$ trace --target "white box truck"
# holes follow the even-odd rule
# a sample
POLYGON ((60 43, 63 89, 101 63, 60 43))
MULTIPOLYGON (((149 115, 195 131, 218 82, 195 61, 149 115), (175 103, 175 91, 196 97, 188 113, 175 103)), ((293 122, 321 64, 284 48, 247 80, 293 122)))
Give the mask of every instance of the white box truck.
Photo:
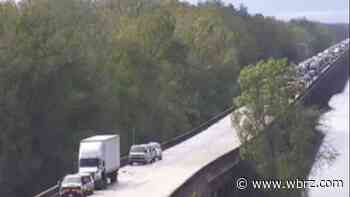
POLYGON ((102 189, 106 187, 107 181, 109 177, 112 183, 117 181, 118 173, 120 166, 120 139, 118 135, 97 135, 81 140, 79 150, 79 172, 81 173, 85 172, 89 173, 93 176, 95 183, 96 189, 102 189))

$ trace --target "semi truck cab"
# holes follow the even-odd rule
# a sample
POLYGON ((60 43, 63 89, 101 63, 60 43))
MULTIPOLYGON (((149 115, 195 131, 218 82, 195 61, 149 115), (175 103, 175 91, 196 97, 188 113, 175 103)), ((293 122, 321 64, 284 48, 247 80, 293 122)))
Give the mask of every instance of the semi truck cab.
MULTIPOLYGON (((79 161, 79 173, 87 173, 91 174, 94 179, 94 180, 98 182, 99 180, 101 181, 103 175, 105 171, 105 169, 103 163, 100 158, 96 157, 97 158, 90 157, 92 158, 81 158, 79 161)), ((100 185, 100 187, 103 187, 103 185, 100 185)), ((102 183, 98 183, 100 184, 102 183)))
POLYGON ((112 183, 117 181, 118 172, 120 165, 120 143, 118 135, 99 135, 84 139, 80 142, 79 155, 79 173, 90 173, 94 179, 96 188, 101 189, 105 188, 107 183, 107 178, 111 178, 110 179, 112 183))

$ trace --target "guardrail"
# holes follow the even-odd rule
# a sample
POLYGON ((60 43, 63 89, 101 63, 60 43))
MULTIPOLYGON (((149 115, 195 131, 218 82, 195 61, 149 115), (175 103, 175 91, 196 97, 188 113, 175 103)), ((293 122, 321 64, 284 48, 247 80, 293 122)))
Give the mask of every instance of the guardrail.
MULTIPOLYGON (((59 185, 55 185, 46 190, 34 196, 35 197, 58 197, 59 195, 59 185)), ((128 160, 127 156, 122 156, 120 161, 121 167, 122 167, 128 164, 128 160)))
MULTIPOLYGON (((230 166, 234 165, 238 162, 240 158, 239 153, 239 147, 233 150, 232 150, 211 162, 196 172, 188 179, 184 182, 171 193, 170 197, 176 197, 189 196, 193 195, 193 188, 207 188, 207 185, 203 184, 203 181, 208 181, 209 174, 213 172, 218 171, 217 169, 223 168, 224 164, 229 162, 230 166)), ((331 72, 335 72, 336 67, 334 65, 340 64, 342 59, 349 51, 349 49, 343 53, 335 60, 331 66, 324 70, 317 78, 307 89, 303 94, 294 101, 291 105, 295 105, 301 103, 304 105, 311 105, 311 103, 304 103, 308 99, 307 97, 314 92, 314 90, 319 84, 323 80, 327 77, 327 74, 331 72)), ((275 122, 273 122, 269 127, 273 126, 275 122)))
MULTIPOLYGON (((233 106, 232 106, 222 112, 219 113, 207 121, 204 122, 197 127, 188 131, 183 134, 162 143, 162 145, 163 149, 165 150, 174 146, 196 135, 209 127, 218 121, 232 112, 233 112, 234 108, 233 106)), ((58 185, 56 185, 34 196, 35 197, 57 197, 58 195, 58 189, 59 189, 58 185)), ((332 67, 333 66, 329 66, 328 68, 323 71, 325 72, 321 72, 317 79, 308 87, 308 89, 312 89, 315 83, 316 84, 332 67)), ((121 167, 122 167, 128 164, 128 160, 127 156, 123 156, 121 159, 121 167)), ((303 100, 305 96, 305 94, 300 97, 297 98, 296 102, 299 102, 299 100, 303 100)), ((334 63, 335 64, 346 52, 340 55, 334 63)), ((190 178, 189 181, 190 181, 194 178, 190 178)), ((183 184, 188 184, 187 181, 183 184)), ((200 175, 201 169, 199 173, 200 175)), ((208 164, 211 165, 213 164, 208 164)))
MULTIPOLYGON (((334 60, 333 64, 325 68, 319 75, 315 81, 309 86, 305 92, 298 100, 302 100, 303 102, 303 104, 310 104, 312 99, 310 100, 310 92, 312 92, 313 89, 317 88, 317 87, 320 82, 321 81, 325 80, 325 79, 330 72, 335 72, 332 70, 336 69, 336 67, 332 65, 335 65, 345 63, 349 60, 347 59, 347 60, 343 58, 348 58, 349 58, 348 53, 349 55, 349 48, 342 53, 334 60)), ((322 94, 328 93, 323 91, 322 94)), ((321 103, 322 102, 318 103, 321 104, 321 103)), ((346 64, 345 66, 347 66, 346 64)), ((347 63, 348 65, 348 62, 347 63)))
POLYGON ((55 197, 59 196, 58 194, 59 186, 57 185, 54 186, 44 191, 39 194, 38 194, 33 197, 55 197))
MULTIPOLYGON (((174 146, 188 139, 201 132, 224 117, 230 113, 234 110, 234 107, 231 107, 219 113, 210 119, 204 122, 197 127, 188 131, 183 134, 173 138, 169 140, 162 143, 162 148, 165 150, 174 146)), ((59 185, 55 185, 35 196, 33 197, 57 197, 59 192, 59 185)), ((122 156, 121 159, 121 167, 126 166, 128 163, 128 157, 126 156, 122 156)))
POLYGON ((207 121, 201 124, 197 127, 188 131, 183 134, 178 136, 163 143, 162 144, 163 149, 167 149, 176 145, 190 138, 206 129, 221 119, 226 116, 234 110, 234 107, 229 107, 229 108, 219 113, 207 121))
POLYGON ((209 175, 224 173, 225 168, 227 167, 227 163, 229 163, 231 167, 235 166, 240 160, 239 148, 237 148, 221 156, 196 172, 179 187, 174 190, 171 194, 170 197, 175 197, 192 196, 193 194, 193 187, 197 188, 202 186, 203 188, 208 189, 199 182, 205 181, 210 182, 214 177, 209 175))

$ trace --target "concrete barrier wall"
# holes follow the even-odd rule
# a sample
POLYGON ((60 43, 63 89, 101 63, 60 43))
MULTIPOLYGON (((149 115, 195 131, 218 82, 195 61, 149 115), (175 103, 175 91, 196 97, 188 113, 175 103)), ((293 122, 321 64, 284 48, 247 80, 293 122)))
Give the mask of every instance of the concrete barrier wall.
POLYGON ((307 106, 314 105, 323 106, 327 106, 330 99, 333 95, 342 92, 345 86, 349 76, 349 50, 344 55, 339 58, 329 69, 318 78, 315 82, 305 93, 302 99, 304 104, 307 106))
MULTIPOLYGON (((256 196, 262 197, 261 194, 254 194, 254 192, 247 191, 243 194, 235 191, 234 180, 235 176, 240 175, 257 176, 250 167, 241 163, 239 156, 239 149, 233 150, 207 165, 196 173, 180 187, 175 190, 171 197, 210 197, 223 196, 219 193, 229 194, 230 197, 235 196, 255 197, 256 196), (227 189, 232 191, 221 191, 227 189)), ((344 55, 339 58, 328 70, 324 72, 304 94, 300 101, 307 106, 317 105, 318 106, 327 106, 330 99, 333 95, 342 92, 350 75, 349 70, 349 50, 344 55)))
POLYGON ((236 149, 220 157, 216 160, 210 163, 196 173, 189 179, 170 196, 173 197, 209 197, 213 196, 213 191, 221 187, 223 183, 230 181, 232 177, 226 173, 233 168, 238 164, 240 160, 239 155, 239 149, 236 149))
MULTIPOLYGON (((172 197, 204 197, 215 196, 215 194, 223 185, 229 183, 230 185, 232 181, 232 177, 229 172, 233 171, 239 161, 239 150, 237 149, 226 154, 204 167, 188 180, 172 194, 172 197)), ((337 60, 329 70, 319 77, 315 83, 305 92, 302 99, 305 105, 318 105, 323 106, 328 103, 331 96, 342 91, 350 74, 349 69, 349 52, 337 60)), ((233 111, 232 107, 217 115, 208 121, 200 125, 199 127, 185 133, 185 134, 172 139, 162 144, 164 149, 169 148, 199 133, 233 111)), ((43 193, 35 196, 42 197, 48 197, 57 196, 58 186, 54 186, 43 193)), ((127 164, 127 158, 123 156, 122 161, 123 166, 127 164)))

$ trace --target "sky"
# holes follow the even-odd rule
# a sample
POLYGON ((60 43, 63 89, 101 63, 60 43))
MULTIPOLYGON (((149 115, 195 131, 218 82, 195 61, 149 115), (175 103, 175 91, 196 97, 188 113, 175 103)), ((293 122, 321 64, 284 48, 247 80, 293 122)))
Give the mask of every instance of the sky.
MULTIPOLYGON (((228 3, 232 3, 236 8, 242 3, 248 7, 248 11, 253 14, 257 13, 261 13, 266 16, 273 16, 279 19, 286 20, 293 18, 298 18, 305 17, 311 20, 329 23, 349 23, 349 0, 222 0, 223 2, 228 3)), ((204 0, 182 0, 187 2, 196 3, 204 0)))

